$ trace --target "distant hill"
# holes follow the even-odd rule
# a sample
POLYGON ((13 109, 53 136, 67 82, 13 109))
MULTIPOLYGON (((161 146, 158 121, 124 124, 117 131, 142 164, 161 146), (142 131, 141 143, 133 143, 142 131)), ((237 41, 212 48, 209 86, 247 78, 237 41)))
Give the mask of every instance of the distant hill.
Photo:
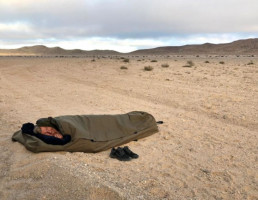
POLYGON ((20 55, 43 56, 78 56, 97 55, 118 55, 121 53, 111 50, 95 50, 89 51, 77 49, 71 50, 66 50, 62 48, 58 47, 54 47, 50 48, 43 45, 38 45, 34 46, 29 46, 16 49, 0 49, 0 55, 20 55))
POLYGON ((159 47, 151 49, 147 49, 139 50, 132 52, 129 54, 138 55, 151 55, 149 54, 158 55, 171 55, 169 54, 182 55, 210 54, 227 55, 246 55, 250 54, 254 55, 258 55, 258 38, 254 39, 250 39, 242 40, 235 41, 231 43, 219 44, 215 44, 207 43, 199 45, 193 45, 177 46, 159 47))
MULTIPOLYGON (((215 44, 207 43, 199 45, 170 46, 164 47, 160 47, 149 49, 144 49, 131 52, 125 55, 200 55, 207 54, 212 55, 210 54, 223 55, 258 55, 258 38, 253 39, 240 40, 229 43, 221 44, 215 44)), ((76 56, 111 55, 122 55, 122 53, 116 51, 108 50, 97 50, 87 51, 78 49, 70 50, 66 50, 59 47, 55 47, 51 48, 41 45, 35 45, 37 46, 32 46, 15 49, 0 49, 0 55, 24 55, 47 56, 76 56)))

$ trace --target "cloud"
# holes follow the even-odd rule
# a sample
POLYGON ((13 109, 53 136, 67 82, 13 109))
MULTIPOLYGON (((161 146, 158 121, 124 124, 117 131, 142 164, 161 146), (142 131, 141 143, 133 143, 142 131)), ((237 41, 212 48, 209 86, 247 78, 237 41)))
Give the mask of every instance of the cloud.
POLYGON ((73 49, 81 44, 85 47, 83 48, 87 50, 96 49, 100 49, 104 50, 106 49, 110 49, 122 52, 130 52, 138 49, 139 47, 140 49, 147 48, 153 48, 159 46, 164 46, 165 42, 161 40, 145 39, 124 39, 104 38, 90 38, 88 39, 87 39, 76 41, 69 43, 69 42, 61 44, 60 45, 64 46, 69 49, 73 49))
POLYGON ((177 44, 183 41, 191 41, 195 37, 197 41, 204 41, 209 39, 221 37, 221 41, 225 35, 232 35, 232 39, 238 36, 246 36, 244 37, 258 36, 258 27, 257 23, 258 15, 256 9, 258 5, 257 0, 194 0, 196 1, 186 0, 175 1, 167 0, 132 0, 128 1, 114 0, 78 0, 74 1, 68 0, 37 0, 37 2, 30 0, 0 0, 0 43, 5 44, 11 41, 23 43, 42 40, 48 42, 88 41, 93 38, 104 38, 113 44, 115 40, 121 44, 125 45, 127 41, 133 42, 142 40, 151 42, 151 46, 157 41, 165 42, 180 40, 177 44))
POLYGON ((21 32, 21 31, 25 32, 29 32, 31 31, 30 28, 31 27, 29 27, 25 24, 18 22, 16 23, 9 23, 11 24, 5 23, 0 23, 0 31, 3 32, 9 32, 7 33, 15 32, 13 33, 17 32, 21 32))

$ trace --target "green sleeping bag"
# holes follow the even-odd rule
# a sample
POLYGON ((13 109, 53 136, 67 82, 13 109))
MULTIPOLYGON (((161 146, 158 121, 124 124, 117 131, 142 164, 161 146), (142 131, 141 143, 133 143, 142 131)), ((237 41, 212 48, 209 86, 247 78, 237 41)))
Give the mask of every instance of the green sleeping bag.
POLYGON ((32 135, 24 133, 20 130, 14 133, 12 137, 12 141, 17 141, 24 145, 29 150, 33 152, 61 151, 78 152, 98 152, 136 140, 146 137, 158 132, 158 127, 155 118, 148 113, 139 111, 134 111, 126 114, 110 115, 72 115, 62 116, 51 118, 53 117, 39 119, 36 123, 39 126, 50 126, 57 129, 62 135, 71 135, 71 141, 64 145, 51 145, 32 135))

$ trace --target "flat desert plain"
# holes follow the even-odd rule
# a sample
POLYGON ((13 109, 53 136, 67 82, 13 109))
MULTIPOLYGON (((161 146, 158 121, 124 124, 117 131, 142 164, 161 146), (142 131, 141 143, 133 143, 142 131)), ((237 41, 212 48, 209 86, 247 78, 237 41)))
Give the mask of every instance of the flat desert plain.
POLYGON ((247 56, 216 56, 129 56, 129 62, 119 56, 83 57, 0 57, 0 199, 6 200, 21 199, 31 200, 40 199, 183 199, 258 199, 258 148, 258 58, 247 56), (22 123, 33 122, 40 118, 51 116, 86 114, 123 114, 134 110, 150 112, 157 120, 165 121, 159 128, 159 132, 142 140, 127 143, 131 150, 139 154, 139 158, 128 162, 122 162, 109 157, 110 150, 98 153, 66 152, 55 152, 33 153, 17 142, 11 142, 12 134, 21 128, 22 123), (194 65, 186 68, 187 61, 192 61, 194 65), (152 66, 153 70, 145 71, 144 66, 152 66), (128 69, 121 69, 122 65, 128 69))

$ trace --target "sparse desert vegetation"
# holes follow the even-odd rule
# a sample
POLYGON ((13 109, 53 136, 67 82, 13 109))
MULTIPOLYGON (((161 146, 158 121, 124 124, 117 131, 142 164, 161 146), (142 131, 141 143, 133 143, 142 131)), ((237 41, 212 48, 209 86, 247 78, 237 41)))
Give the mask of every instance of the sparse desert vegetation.
POLYGON ((125 66, 121 66, 120 69, 125 70, 129 68, 125 66))
POLYGON ((190 60, 186 62, 188 63, 182 67, 189 67, 190 68, 194 66, 195 65, 193 61, 190 60))
MULTIPOLYGON (((257 146, 257 106, 258 92, 257 77, 258 71, 256 65, 258 58, 244 55, 236 56, 224 56, 223 61, 228 65, 220 65, 221 56, 211 55, 197 57, 193 55, 181 57, 180 55, 162 56, 139 55, 139 57, 125 55, 131 63, 124 63, 120 56, 93 56, 83 57, 73 56, 31 57, 27 56, 13 57, 0 57, 0 127, 3 141, 0 147, 2 151, 3 161, 0 167, 6 178, 0 185, 2 194, 6 196, 21 193, 19 189, 21 186, 17 179, 27 183, 23 190, 37 195, 38 188, 34 187, 36 183, 51 185, 54 179, 61 177, 61 183, 66 176, 72 177, 75 191, 82 185, 91 179, 89 187, 96 183, 107 189, 103 189, 105 194, 111 194, 115 191, 122 191, 121 185, 126 184, 126 190, 140 199, 182 199, 181 197, 192 199, 253 199, 253 194, 257 191, 253 181, 257 173, 254 163, 256 157, 255 150, 257 146), (21 145, 10 141, 12 133, 20 128, 22 123, 35 120, 41 117, 68 114, 119 114, 139 109, 150 112, 158 120, 164 120, 164 125, 160 125, 160 131, 152 136, 129 144, 131 149, 140 155, 140 159, 126 163, 126 168, 121 166, 121 162, 109 158, 110 150, 94 154, 61 152, 54 153, 32 154, 21 145), (183 68, 184 63, 194 67, 183 68), (159 63, 149 63, 155 59, 159 63), (76 178, 78 174, 82 175, 80 179, 76 178), (205 64, 205 60, 209 60, 209 64, 205 64), (8 164, 8 170, 4 164, 8 164), (119 174, 115 169, 119 169, 119 174), (176 193, 178 198, 174 198, 176 193)), ((85 188, 80 190, 85 193, 85 188)))
POLYGON ((246 64, 248 65, 253 65, 254 63, 252 60, 251 61, 246 64))
POLYGON ((168 68, 169 66, 170 65, 166 63, 161 65, 163 68, 168 68))
POLYGON ((129 62, 129 58, 125 58, 124 57, 123 62, 127 62, 128 63, 129 62))
POLYGON ((151 66, 145 66, 144 69, 146 71, 152 71, 153 69, 153 67, 151 66))

